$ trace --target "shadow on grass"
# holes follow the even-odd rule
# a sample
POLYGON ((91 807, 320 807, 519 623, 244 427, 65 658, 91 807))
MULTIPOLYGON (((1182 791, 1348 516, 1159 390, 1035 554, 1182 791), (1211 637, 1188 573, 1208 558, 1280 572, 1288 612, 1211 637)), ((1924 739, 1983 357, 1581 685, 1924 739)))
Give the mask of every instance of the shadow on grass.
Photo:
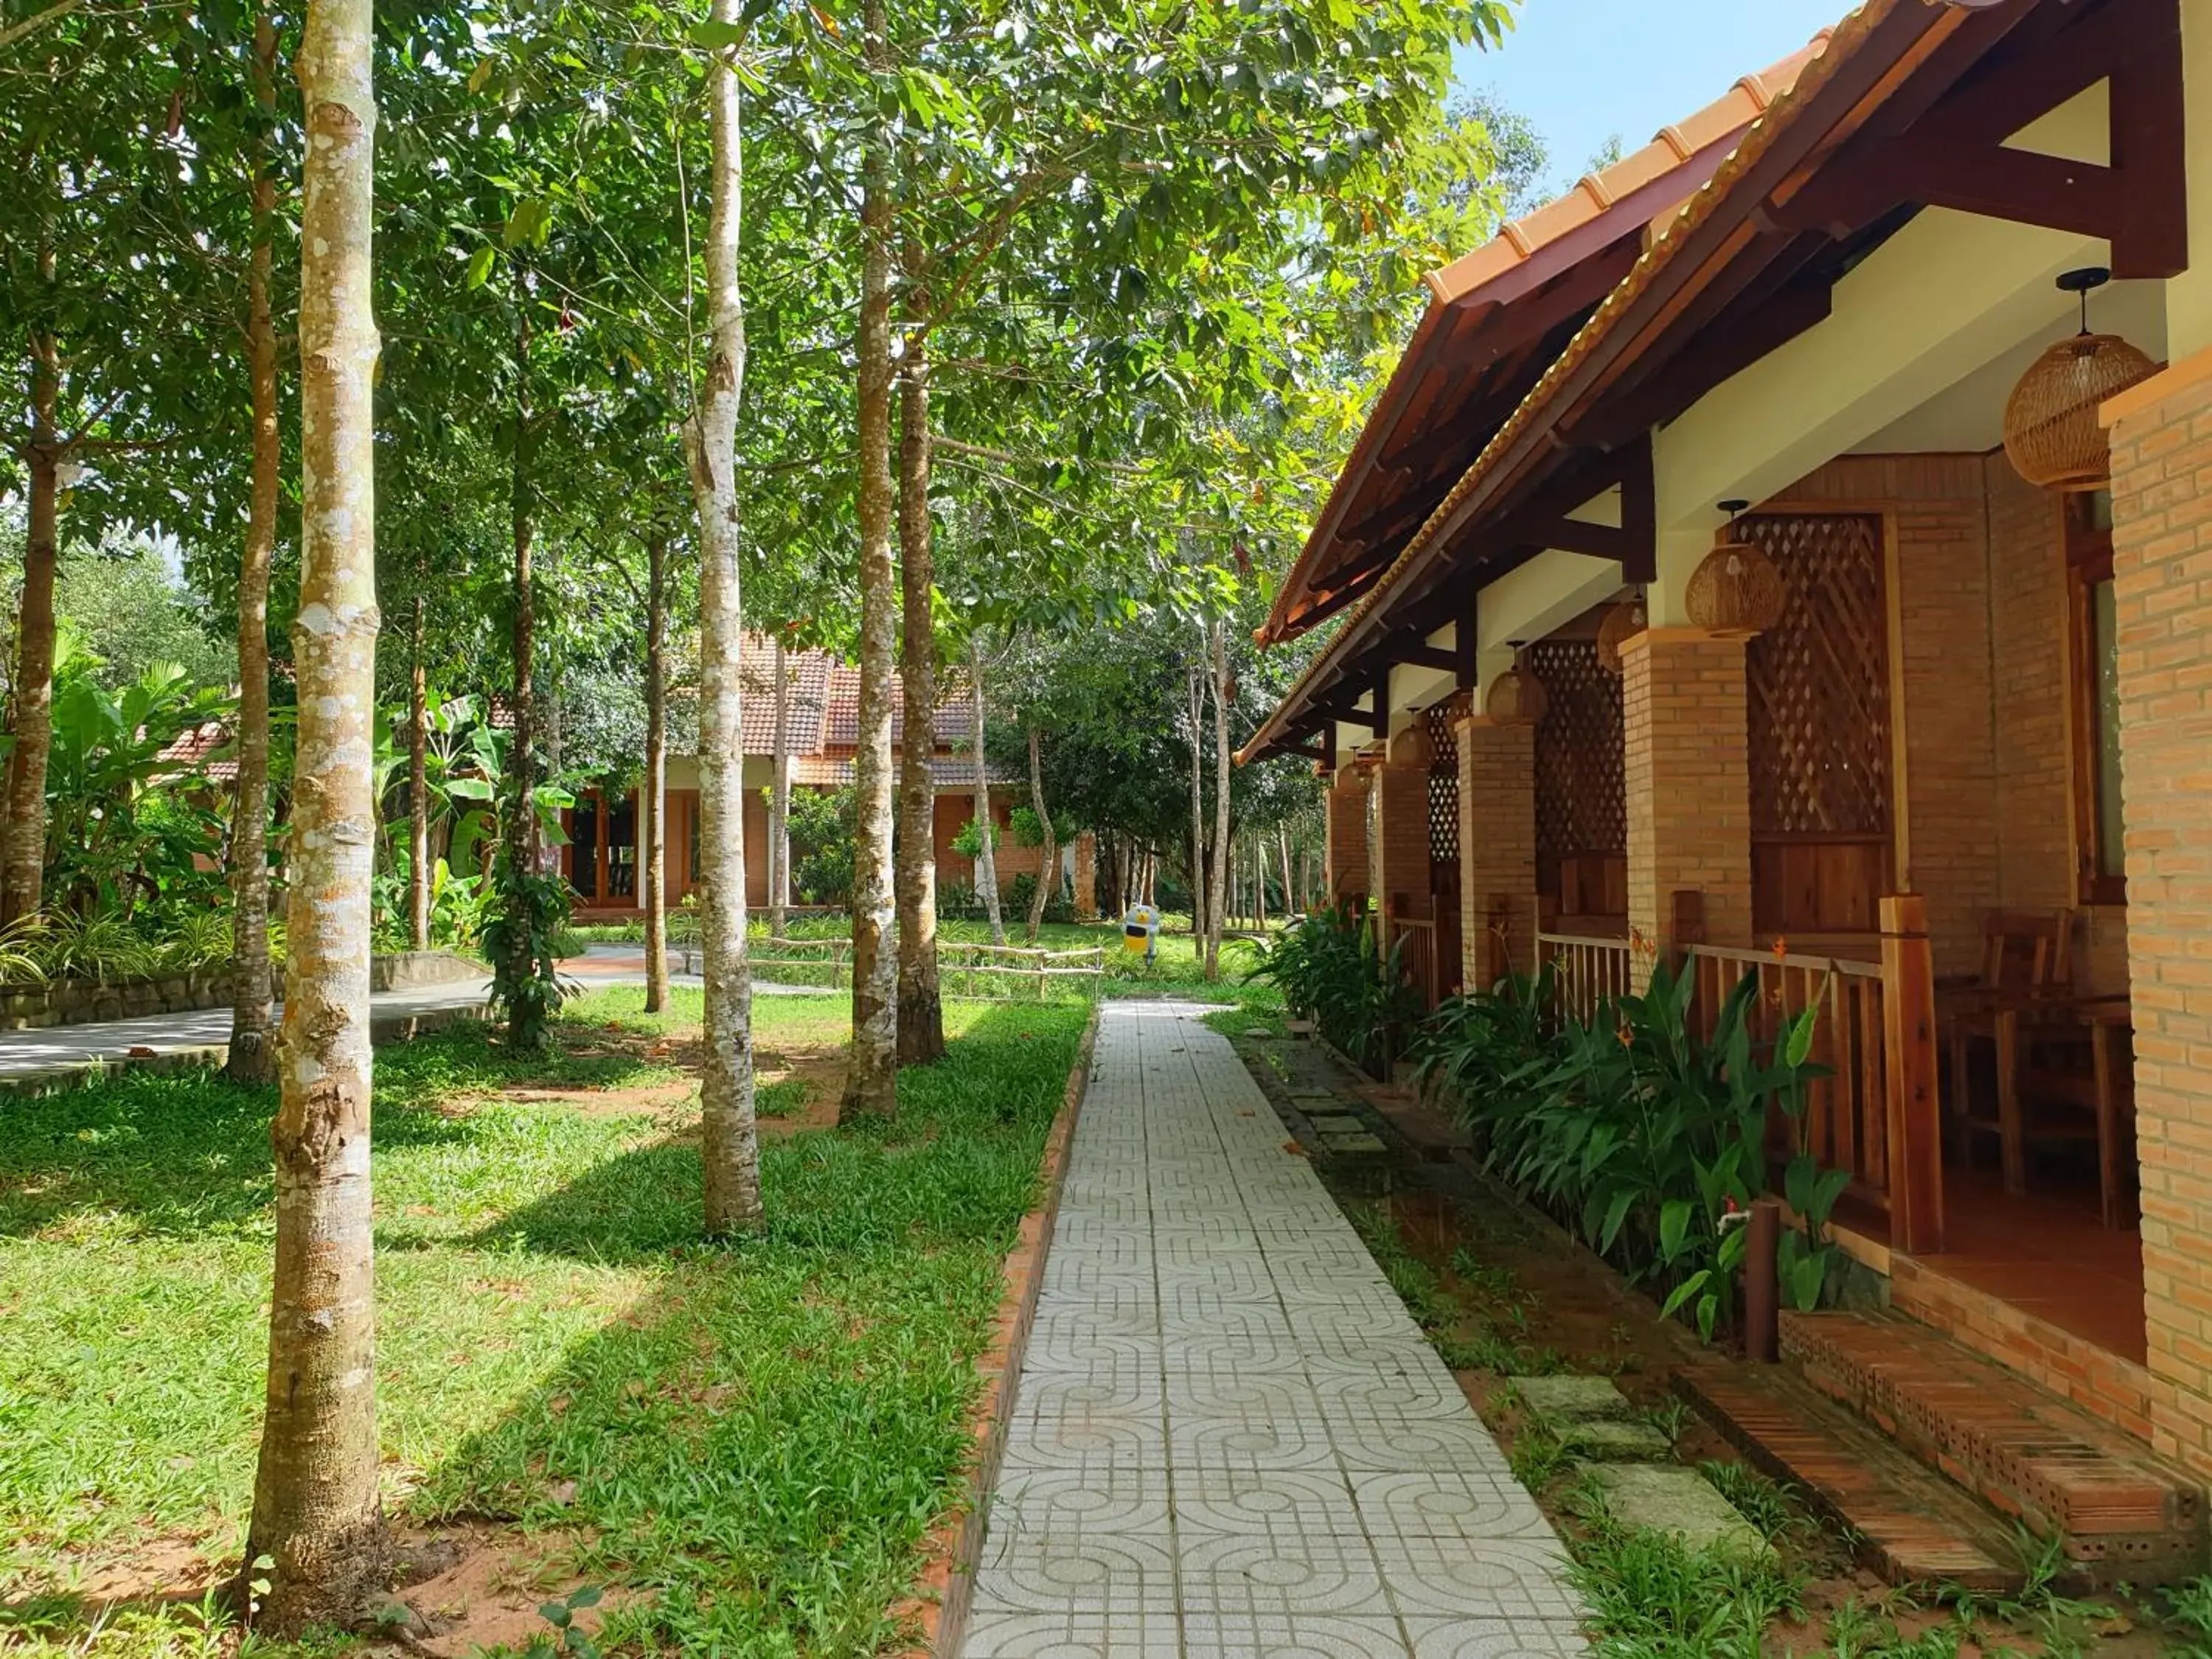
POLYGON ((919 1545, 949 1500, 968 1447, 976 1354, 988 1340, 1000 1293, 1000 1262, 1035 1195, 1042 1145, 1062 1097, 1083 1019, 1080 1011, 1047 1007, 969 1012, 944 1063, 902 1076, 898 1121, 804 1132, 763 1149, 767 1231, 723 1249, 700 1246, 696 1147, 667 1140, 613 1158, 470 1242, 488 1246, 609 1259, 658 1255, 666 1265, 652 1301, 584 1341, 498 1423, 460 1444, 424 1481, 416 1506, 426 1520, 495 1516, 571 1541, 559 1571, 646 1593, 609 1617, 607 1644, 764 1656, 874 1651, 892 1632, 890 1608, 914 1580, 919 1545))
MULTIPOLYGON (((84 1212, 126 1215, 143 1233, 185 1237, 239 1227, 264 1214, 274 1197, 268 1131, 276 1100, 274 1088, 240 1087, 211 1069, 163 1073, 129 1071, 76 1090, 0 1102, 0 1237, 34 1233, 84 1212)), ((475 1028, 463 1028, 378 1050, 374 1133, 379 1151, 471 1144, 482 1132, 466 1116, 447 1117, 434 1106, 454 1094, 545 1078, 559 1085, 611 1087, 654 1073, 650 1062, 623 1054, 512 1056, 488 1045, 475 1028)))

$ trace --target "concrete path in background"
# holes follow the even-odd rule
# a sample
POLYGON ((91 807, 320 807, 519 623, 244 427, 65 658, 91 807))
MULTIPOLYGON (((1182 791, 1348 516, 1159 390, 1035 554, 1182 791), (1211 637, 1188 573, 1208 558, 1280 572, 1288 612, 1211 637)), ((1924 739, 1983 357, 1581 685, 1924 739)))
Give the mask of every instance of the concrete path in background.
POLYGON ((966 1659, 1261 1659, 1261 1656, 1465 1659, 1579 1655, 1578 1611, 1559 1540, 1305 1158, 1285 1151, 1285 1128, 1226 1041, 1199 1023, 1206 1009, 1184 1003, 1107 1003, 990 1515, 963 1653, 966 1659))
MULTIPOLYGON (((21 1084, 44 1077, 59 1077, 130 1058, 134 1048, 166 1055, 223 1048, 229 1039, 231 1012, 225 1006, 203 1011, 144 1016, 111 1021, 0 1032, 0 1084, 21 1084)), ((483 1006, 491 981, 486 977, 373 995, 372 1015, 378 1024, 483 1006)), ((559 964, 561 974, 588 988, 606 985, 644 983, 645 957, 635 948, 599 946, 559 964)), ((754 992, 763 995, 817 994, 807 988, 757 982, 754 992)), ((702 981, 697 974, 672 973, 671 985, 698 987, 702 981)))

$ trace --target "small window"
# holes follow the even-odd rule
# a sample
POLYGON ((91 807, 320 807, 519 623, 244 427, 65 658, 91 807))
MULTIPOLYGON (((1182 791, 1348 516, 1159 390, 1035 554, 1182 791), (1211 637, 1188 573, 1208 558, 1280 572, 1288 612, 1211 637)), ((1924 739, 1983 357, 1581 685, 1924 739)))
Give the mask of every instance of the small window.
POLYGON ((2118 637, 2112 556, 2111 496, 2106 490, 2070 495, 2066 510, 2066 545, 2071 629, 2071 694, 2073 702, 2075 823, 2079 867, 2078 895, 2083 903, 2117 904, 2125 900, 2124 842, 2119 745, 2118 637))

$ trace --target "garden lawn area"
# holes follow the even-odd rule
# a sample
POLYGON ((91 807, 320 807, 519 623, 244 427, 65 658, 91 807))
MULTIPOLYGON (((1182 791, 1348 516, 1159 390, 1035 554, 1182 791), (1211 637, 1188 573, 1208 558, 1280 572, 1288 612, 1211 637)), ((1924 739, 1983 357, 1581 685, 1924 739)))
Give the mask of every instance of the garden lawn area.
MULTIPOLYGON (((597 990, 568 1006, 554 1055, 520 1060, 472 1026, 380 1050, 375 1094, 380 1423, 389 1512, 408 1536, 452 1534, 496 1563, 449 1594, 472 1604, 503 1590, 525 1626, 494 1633, 478 1605, 448 1605, 444 1579, 409 1597, 453 1653, 552 1632, 526 1610, 578 1584, 607 1588, 604 1639, 639 1651, 869 1655, 896 1641, 921 1543, 956 1492, 1005 1255, 1036 1193, 1043 1140, 1063 1097, 1087 1012, 1082 1006, 957 1004, 946 1011, 951 1051, 943 1064, 901 1076, 896 1126, 823 1127, 850 1006, 839 998, 762 998, 754 1021, 763 1075, 767 1236, 726 1249, 700 1243, 696 1061, 699 993, 678 991, 670 1014, 645 1016, 639 987, 597 990)), ((251 1498, 273 1233, 267 1128, 274 1091, 238 1089, 210 1073, 128 1074, 75 1092, 0 1102, 0 1650, 161 1656, 226 1650, 194 1598, 236 1559, 251 1498)))

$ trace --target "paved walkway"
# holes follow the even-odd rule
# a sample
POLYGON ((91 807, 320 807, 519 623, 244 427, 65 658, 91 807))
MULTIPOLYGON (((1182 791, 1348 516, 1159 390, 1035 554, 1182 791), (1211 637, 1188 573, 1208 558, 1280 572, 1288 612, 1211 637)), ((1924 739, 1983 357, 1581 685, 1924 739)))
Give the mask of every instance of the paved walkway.
MULTIPOLYGON (((117 1020, 0 1032, 0 1081, 17 1081, 42 1073, 56 1075, 126 1058, 134 1048, 168 1054, 225 1048, 230 1036, 232 1012, 227 1005, 209 1010, 149 1015, 117 1020)), ((371 1017, 380 1022, 483 1006, 491 981, 488 977, 374 994, 371 1017)), ((558 966, 562 975, 588 988, 606 985, 645 982, 645 957, 640 950, 593 945, 584 957, 565 959, 558 966)), ((820 994, 809 988, 756 981, 757 995, 820 994)), ((698 987, 703 982, 699 975, 672 972, 671 985, 698 987)))
POLYGON ((1582 1651, 1559 1540, 1304 1158, 1285 1152, 1284 1126, 1226 1042, 1188 1005, 1108 1003, 1019 1387, 963 1647, 964 1659, 1186 1659, 1294 1656, 1457 1659, 1582 1651))

